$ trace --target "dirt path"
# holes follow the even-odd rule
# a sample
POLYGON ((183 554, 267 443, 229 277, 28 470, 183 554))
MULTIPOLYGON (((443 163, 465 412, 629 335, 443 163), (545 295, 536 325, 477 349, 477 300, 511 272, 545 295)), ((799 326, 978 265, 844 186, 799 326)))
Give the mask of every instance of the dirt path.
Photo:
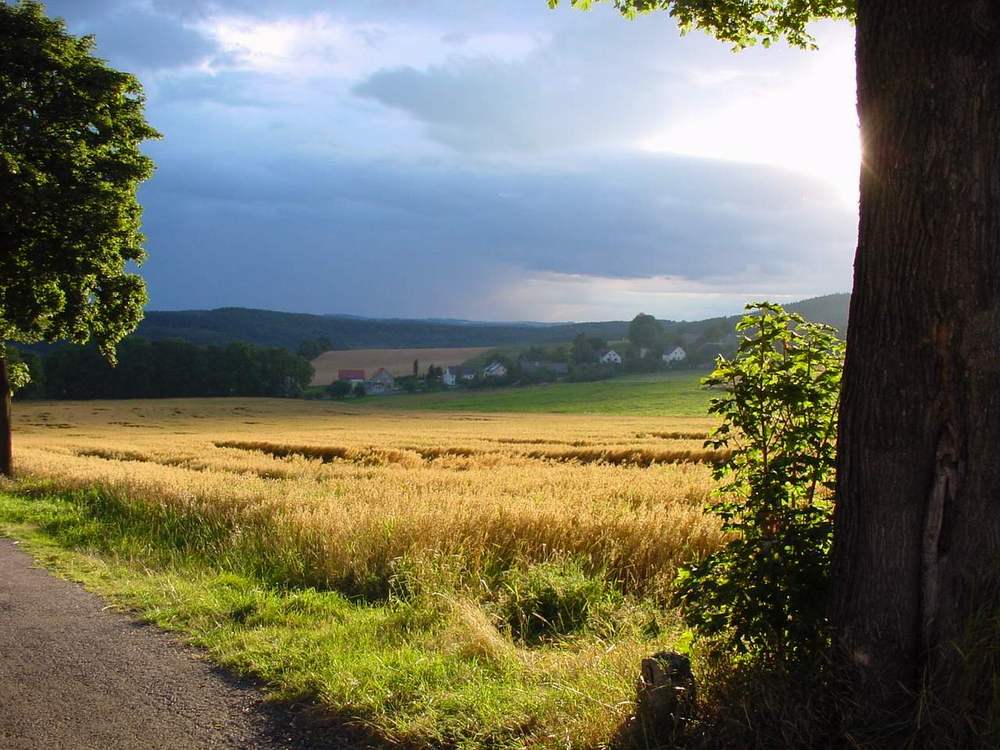
POLYGON ((0 749, 13 750, 44 748, 81 750, 239 748, 283 749, 371 747, 370 740, 333 722, 317 723, 315 711, 266 703, 261 693, 246 682, 230 677, 160 631, 110 611, 101 600, 69 582, 55 578, 39 568, 11 541, 0 537, 0 749))

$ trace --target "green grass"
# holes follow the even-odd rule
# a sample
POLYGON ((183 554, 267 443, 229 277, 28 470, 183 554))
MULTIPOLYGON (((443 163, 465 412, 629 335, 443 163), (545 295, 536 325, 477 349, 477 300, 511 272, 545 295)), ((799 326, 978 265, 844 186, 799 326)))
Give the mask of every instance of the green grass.
POLYGON ((139 616, 204 648, 214 661, 235 671, 262 679, 276 699, 310 699, 389 742, 466 748, 595 747, 608 743, 630 702, 639 657, 671 644, 677 631, 669 616, 656 626, 660 613, 640 602, 625 602, 601 581, 587 580, 577 566, 540 568, 515 578, 505 574, 509 595, 501 601, 503 617, 523 620, 516 607, 543 606, 577 627, 592 610, 607 618, 591 627, 529 647, 501 634, 488 621, 483 607, 457 592, 434 588, 434 580, 420 580, 418 589, 378 602, 355 601, 338 592, 282 583, 279 571, 250 553, 218 555, 218 529, 198 529, 190 520, 123 504, 92 491, 55 494, 43 488, 10 484, 0 495, 0 533, 23 540, 26 549, 49 567, 139 616))
POLYGON ((441 393, 407 394, 365 399, 365 406, 397 409, 498 412, 643 415, 654 416, 705 416, 711 394, 698 384, 705 373, 698 371, 679 371, 665 374, 620 377, 602 381, 575 383, 563 382, 530 386, 475 390, 458 389, 441 393))

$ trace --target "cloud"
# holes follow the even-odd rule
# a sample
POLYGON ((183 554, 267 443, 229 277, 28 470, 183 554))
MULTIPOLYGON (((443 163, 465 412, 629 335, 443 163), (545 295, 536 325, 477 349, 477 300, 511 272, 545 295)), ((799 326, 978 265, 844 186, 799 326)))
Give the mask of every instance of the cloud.
POLYGON ((156 7, 129 0, 48 0, 46 7, 50 15, 66 18, 71 33, 94 35, 97 41, 97 53, 117 66, 134 72, 159 70, 193 65, 211 55, 216 48, 215 43, 199 31, 184 23, 174 15, 158 11, 156 7))
POLYGON ((638 139, 669 123, 675 114, 696 109, 708 95, 725 95, 754 78, 774 82, 780 62, 751 50, 736 64, 724 46, 696 34, 681 40, 670 22, 657 15, 636 23, 623 20, 611 7, 599 6, 589 13, 555 13, 545 19, 550 38, 521 59, 502 61, 475 55, 455 56, 432 66, 407 65, 376 71, 354 88, 357 95, 405 112, 425 125, 429 137, 464 153, 500 153, 633 146, 638 139))
POLYGON ((853 44, 848 28, 837 24, 817 25, 814 30, 822 49, 817 53, 786 49, 752 50, 733 56, 721 44, 695 34, 680 40, 652 16, 629 24, 610 13, 597 33, 595 24, 564 22, 555 26, 549 43, 538 47, 523 59, 510 61, 455 57, 425 68, 407 66, 378 70, 354 87, 354 94, 410 116, 430 139, 466 156, 525 157, 560 154, 566 159, 596 149, 633 149, 783 166, 834 184, 842 201, 855 204, 860 152, 854 103, 853 44))
POLYGON ((250 71, 294 79, 325 78, 333 77, 355 80, 381 69, 405 64, 425 66, 459 56, 467 56, 504 61, 521 59, 544 41, 544 35, 490 30, 450 32, 431 22, 402 24, 392 18, 356 20, 321 12, 302 16, 290 16, 272 19, 251 15, 211 14, 197 24, 201 30, 216 41, 223 53, 209 64, 211 69, 250 71))
POLYGON ((411 66, 377 71, 354 88, 355 94, 409 114, 424 125, 429 138, 464 153, 521 153, 556 149, 619 146, 642 133, 667 116, 671 105, 670 85, 662 79, 633 72, 629 87, 603 72, 588 71, 578 61, 552 56, 537 60, 506 62, 486 59, 462 58, 421 70, 411 66), (635 90, 644 91, 640 97, 633 94, 635 90))
MULTIPOLYGON (((747 296, 800 297, 848 288, 857 214, 825 181, 820 161, 812 178, 796 174, 816 142, 829 147, 810 111, 829 120, 840 105, 816 106, 812 99, 835 89, 814 84, 804 53, 772 49, 733 56, 719 43, 695 34, 681 40, 665 15, 624 22, 607 3, 588 13, 549 10, 538 0, 331 3, 321 0, 50 0, 49 9, 68 16, 71 32, 96 34, 101 55, 139 74, 149 94, 149 119, 166 137, 146 146, 159 168, 141 191, 150 256, 145 268, 155 309, 241 305, 319 312, 502 319, 632 317, 639 309, 673 317, 735 312, 747 296), (738 162, 769 161, 769 167, 738 162)), ((826 161, 851 164, 830 146, 826 161)), ((852 91, 840 86, 836 102, 852 91)))
POLYGON ((324 312, 347 311, 372 315, 445 315, 490 318, 554 317, 552 312, 572 309, 554 302, 572 288, 574 318, 595 317, 642 302, 642 309, 677 313, 678 302, 697 294, 720 304, 749 290, 803 296, 847 285, 855 224, 846 210, 835 220, 819 208, 827 197, 824 187, 786 173, 681 159, 638 160, 620 156, 571 172, 471 171, 442 166, 362 162, 305 163, 285 159, 248 161, 239 166, 165 162, 144 193, 151 258, 147 270, 156 307, 188 307, 243 304, 324 312))

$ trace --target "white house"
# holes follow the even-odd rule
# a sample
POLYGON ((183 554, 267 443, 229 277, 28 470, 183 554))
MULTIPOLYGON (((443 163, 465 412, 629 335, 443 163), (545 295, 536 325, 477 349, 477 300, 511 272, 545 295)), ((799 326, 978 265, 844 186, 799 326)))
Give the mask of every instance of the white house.
POLYGON ((598 358, 600 363, 606 364, 622 365, 622 357, 615 351, 611 349, 598 351, 598 358))
POLYGON ((470 381, 475 379, 475 371, 470 368, 459 366, 448 366, 445 370, 442 376, 443 384, 449 387, 454 387, 460 380, 465 381, 470 381))
POLYGON ((494 361, 487 366, 483 371, 483 378, 501 378, 506 377, 508 371, 506 367, 502 362, 494 361))
POLYGON ((668 363, 683 361, 686 357, 686 352, 682 347, 678 346, 671 351, 662 355, 662 360, 668 363))

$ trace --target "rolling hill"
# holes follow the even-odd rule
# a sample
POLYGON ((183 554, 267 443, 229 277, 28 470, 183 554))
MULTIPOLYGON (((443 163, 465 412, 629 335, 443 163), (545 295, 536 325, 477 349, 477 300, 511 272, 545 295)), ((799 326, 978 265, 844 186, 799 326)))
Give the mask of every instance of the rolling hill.
POLYGON ((277 346, 294 349, 303 341, 324 337, 330 339, 334 349, 392 348, 485 347, 502 345, 565 342, 580 333, 614 339, 624 336, 628 326, 628 321, 554 324, 522 323, 500 323, 399 319, 378 319, 279 312, 244 308, 221 308, 212 310, 174 311, 149 311, 135 335, 152 340, 177 338, 204 345, 242 341, 263 346, 277 346))
MULTIPOLYGON (((242 341, 263 346, 277 346, 295 350, 303 341, 325 337, 332 341, 333 349, 490 347, 517 344, 546 344, 570 341, 580 333, 611 340, 622 339, 627 333, 629 321, 612 321, 556 324, 527 322, 499 323, 440 320, 385 319, 280 312, 243 308, 222 308, 213 310, 149 311, 135 335, 152 340, 180 339, 203 345, 242 341)), ((850 294, 834 294, 786 305, 811 320, 829 322, 845 332, 850 294)), ((668 333, 696 337, 716 329, 730 332, 738 315, 699 321, 662 321, 668 333)))

